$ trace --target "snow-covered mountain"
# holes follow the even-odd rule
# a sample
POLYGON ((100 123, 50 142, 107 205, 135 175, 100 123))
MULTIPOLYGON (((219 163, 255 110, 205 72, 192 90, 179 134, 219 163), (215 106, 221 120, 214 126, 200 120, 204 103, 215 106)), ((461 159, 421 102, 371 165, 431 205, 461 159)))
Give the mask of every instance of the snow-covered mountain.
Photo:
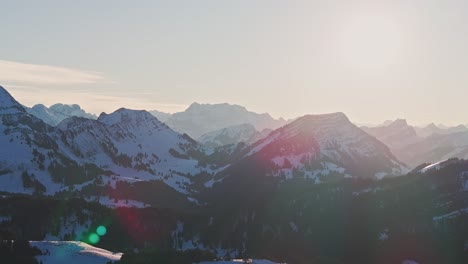
POLYGON ((0 190, 14 192, 24 192, 28 193, 37 192, 51 192, 58 188, 58 184, 53 182, 51 178, 51 174, 47 169, 52 162, 63 165, 79 167, 77 163, 62 153, 54 139, 49 135, 53 132, 53 128, 34 116, 30 115, 26 111, 4 88, 0 86, 0 176, 0 190))
POLYGON ((54 137, 62 148, 70 151, 70 155, 74 155, 81 161, 89 161, 122 176, 150 180, 163 180, 181 192, 190 182, 189 178, 182 175, 192 175, 200 172, 197 160, 192 157, 190 153, 195 153, 198 149, 198 144, 188 136, 177 133, 148 112, 139 110, 131 110, 122 108, 110 114, 101 114, 97 120, 86 119, 75 117, 67 119, 58 125, 54 137), (175 182, 179 182, 179 186, 175 186, 175 182))
POLYGON ((254 126, 256 130, 261 131, 268 128, 273 129, 280 127, 287 122, 283 119, 274 119, 268 114, 259 114, 249 111, 245 108, 239 105, 221 104, 202 104, 194 103, 183 112, 173 114, 166 122, 168 126, 179 132, 187 134, 194 138, 198 138, 206 133, 232 126, 244 124, 248 123, 254 126))
POLYGON ((37 104, 30 108, 26 107, 27 112, 39 118, 49 125, 55 126, 65 119, 76 116, 77 117, 82 117, 92 119, 96 119, 97 117, 96 115, 85 112, 79 105, 75 104, 71 105, 59 104, 54 104, 48 108, 41 104, 37 104))
POLYGON ((245 159, 254 160, 260 165, 265 164, 271 167, 272 174, 276 176, 282 175, 287 178, 300 177, 310 178, 319 181, 330 175, 339 175, 343 177, 380 178, 386 176, 394 176, 403 174, 407 168, 393 156, 388 147, 353 124, 349 120, 343 113, 320 115, 309 115, 302 117, 291 123, 270 133, 267 137, 253 144, 245 159))
POLYGON ((268 135, 271 130, 267 129, 261 132, 257 131, 253 125, 249 124, 242 124, 240 125, 232 126, 221 129, 204 134, 196 140, 206 146, 211 148, 223 146, 232 144, 236 144, 242 142, 250 144, 268 135))
POLYGON ((199 144, 188 136, 177 133, 146 111, 120 109, 110 114, 103 114, 96 120, 79 117, 72 117, 64 120, 54 128, 29 113, 4 89, 0 87, 0 146, 0 190, 4 191, 30 193, 41 192, 52 194, 69 186, 89 184, 104 175, 115 175, 122 179, 159 180, 181 193, 188 193, 191 176, 205 170, 198 166, 198 160, 193 156, 202 155, 198 152, 199 144))

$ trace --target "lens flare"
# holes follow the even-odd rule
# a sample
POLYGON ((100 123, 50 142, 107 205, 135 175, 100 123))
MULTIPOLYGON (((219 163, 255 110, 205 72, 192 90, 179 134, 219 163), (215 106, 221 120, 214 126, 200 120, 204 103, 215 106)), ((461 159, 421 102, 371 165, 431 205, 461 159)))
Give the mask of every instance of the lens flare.
POLYGON ((102 226, 98 226, 96 230, 97 235, 102 236, 106 235, 107 231, 107 228, 106 227, 101 225, 102 226))
POLYGON ((93 233, 89 235, 88 239, 91 244, 96 244, 100 241, 100 237, 97 234, 93 233))

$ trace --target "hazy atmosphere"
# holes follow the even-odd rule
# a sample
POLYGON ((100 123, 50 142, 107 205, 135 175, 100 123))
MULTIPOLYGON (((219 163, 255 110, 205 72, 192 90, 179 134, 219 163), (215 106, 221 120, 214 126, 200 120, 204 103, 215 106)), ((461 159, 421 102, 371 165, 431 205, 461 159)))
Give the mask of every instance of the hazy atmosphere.
POLYGON ((122 106, 138 109, 155 109, 168 112, 182 111, 193 102, 208 103, 227 102, 242 105, 253 111, 270 113, 275 117, 291 118, 308 113, 345 112, 357 123, 379 123, 384 120, 403 117, 417 124, 436 122, 451 125, 468 122, 463 115, 465 101, 467 97, 468 43, 468 2, 459 0, 439 1, 417 0, 413 1, 138 1, 129 6, 127 1, 25 1, 3 1, 0 18, 2 41, 0 52, 0 79, 15 97, 25 104, 77 103, 90 112, 112 111, 122 106))
POLYGON ((0 263, 37 264, 368 264, 468 264, 468 29, 468 0, 165 0, 0 1, 0 263))

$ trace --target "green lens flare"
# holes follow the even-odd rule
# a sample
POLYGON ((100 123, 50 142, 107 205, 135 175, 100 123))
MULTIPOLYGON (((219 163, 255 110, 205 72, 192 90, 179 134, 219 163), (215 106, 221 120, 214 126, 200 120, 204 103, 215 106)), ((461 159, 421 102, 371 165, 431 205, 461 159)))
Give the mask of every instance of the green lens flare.
POLYGON ((107 229, 106 227, 101 225, 102 226, 98 226, 96 230, 96 232, 99 236, 103 236, 107 233, 107 229))
POLYGON ((99 242, 100 238, 97 234, 93 233, 89 235, 88 239, 91 244, 97 244, 99 242))

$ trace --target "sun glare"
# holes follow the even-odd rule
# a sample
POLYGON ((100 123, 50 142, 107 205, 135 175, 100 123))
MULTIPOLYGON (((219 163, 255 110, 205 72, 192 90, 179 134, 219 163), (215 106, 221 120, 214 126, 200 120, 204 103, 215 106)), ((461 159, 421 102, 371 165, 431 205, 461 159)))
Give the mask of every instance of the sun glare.
POLYGON ((401 47, 403 39, 402 30, 396 21, 385 17, 375 16, 361 16, 351 20, 345 24, 341 33, 339 41, 341 56, 344 63, 353 68, 366 71, 377 68, 386 68, 396 62, 401 55, 401 47))

